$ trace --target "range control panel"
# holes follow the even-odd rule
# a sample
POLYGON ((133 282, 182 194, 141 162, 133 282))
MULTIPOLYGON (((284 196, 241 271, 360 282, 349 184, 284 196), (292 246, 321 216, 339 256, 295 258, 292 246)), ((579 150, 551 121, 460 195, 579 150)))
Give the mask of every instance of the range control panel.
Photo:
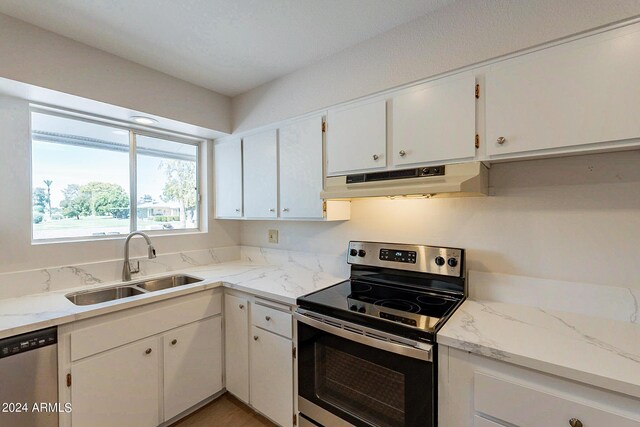
POLYGON ((396 262, 410 263, 414 264, 416 263, 417 251, 410 251, 394 249, 388 249, 384 248, 379 250, 379 258, 380 260, 396 262))
POLYGON ((0 340, 0 358, 2 358, 10 356, 57 343, 57 328, 51 328, 20 335, 0 340))
POLYGON ((349 264, 364 265, 376 267, 381 267, 458 277, 464 277, 464 249, 448 248, 420 245, 351 241, 347 254, 347 260, 349 264))

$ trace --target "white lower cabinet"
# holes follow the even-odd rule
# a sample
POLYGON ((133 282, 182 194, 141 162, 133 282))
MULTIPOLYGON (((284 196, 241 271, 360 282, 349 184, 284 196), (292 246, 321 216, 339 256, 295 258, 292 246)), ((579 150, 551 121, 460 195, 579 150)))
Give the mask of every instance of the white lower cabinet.
POLYGON ((293 351, 294 345, 292 307, 288 305, 237 292, 225 293, 225 331, 226 387, 228 391, 282 427, 292 427, 294 422, 294 360, 293 351))
POLYGON ((475 426, 484 427, 516 426, 523 427, 559 426, 608 427, 640 427, 640 400, 594 387, 459 350, 441 346, 439 353, 439 427, 475 426))
POLYGON ((226 390, 245 403, 249 403, 249 302, 247 298, 226 294, 225 297, 225 366, 226 390))
POLYGON ((89 427, 114 426, 151 427, 160 425, 223 390, 222 339, 222 291, 209 290, 80 321, 59 327, 59 383, 60 401, 72 403, 72 414, 61 414, 60 427, 89 427))
POLYGON ((168 332, 163 335, 164 381, 164 420, 167 421, 222 389, 222 354, 221 350, 222 336, 222 318, 218 316, 187 325, 168 332))
POLYGON ((71 370, 72 378, 71 396, 72 408, 72 422, 74 427, 100 427, 123 426, 150 427, 159 425, 160 372, 158 368, 159 362, 159 337, 152 337, 92 356, 74 363, 71 370))
POLYGON ((293 406, 293 374, 292 341, 274 333, 252 326, 252 332, 250 366, 250 399, 254 408, 282 426, 292 426, 293 406))

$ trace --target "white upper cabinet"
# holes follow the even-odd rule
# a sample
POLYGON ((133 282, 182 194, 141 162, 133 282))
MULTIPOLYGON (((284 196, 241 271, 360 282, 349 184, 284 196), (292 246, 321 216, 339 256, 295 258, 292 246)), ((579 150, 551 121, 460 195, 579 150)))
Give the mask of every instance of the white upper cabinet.
POLYGON ((636 24, 503 61, 491 66, 486 75, 486 117, 487 155, 492 156, 530 152, 537 150, 574 151, 592 148, 583 145, 640 138, 640 25, 636 24))
POLYGON ((214 148, 215 167, 216 217, 242 217, 242 145, 240 139, 226 141, 217 143, 214 148))
POLYGON ((327 175, 332 176, 368 170, 384 169, 387 164, 386 157, 386 100, 377 101, 346 108, 328 110, 326 141, 327 175))
POLYGON ((426 83, 397 96, 392 99, 391 116, 391 131, 390 152, 394 166, 462 159, 472 159, 475 155, 476 114, 475 77, 470 73, 464 73, 426 83))
POLYGON ((278 214, 278 154, 277 131, 273 129, 243 138, 243 166, 244 188, 244 216, 248 218, 276 218, 278 214))
POLYGON ((323 218, 323 202, 320 196, 323 185, 322 146, 322 117, 318 116, 282 127, 279 131, 280 187, 280 216, 284 218, 323 218))

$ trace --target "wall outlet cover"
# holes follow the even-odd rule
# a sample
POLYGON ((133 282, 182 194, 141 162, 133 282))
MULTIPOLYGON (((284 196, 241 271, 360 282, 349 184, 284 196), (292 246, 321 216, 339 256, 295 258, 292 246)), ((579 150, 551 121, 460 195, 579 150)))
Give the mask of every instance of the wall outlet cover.
POLYGON ((269 243, 272 243, 277 244, 278 242, 278 230, 276 229, 271 229, 269 230, 268 231, 268 239, 269 243))

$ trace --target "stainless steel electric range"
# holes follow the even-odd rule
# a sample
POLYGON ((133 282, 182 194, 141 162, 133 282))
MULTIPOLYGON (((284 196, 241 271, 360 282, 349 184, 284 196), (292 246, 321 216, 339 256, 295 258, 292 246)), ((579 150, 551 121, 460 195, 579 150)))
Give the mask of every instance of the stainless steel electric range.
POLYGON ((466 297, 465 262, 463 249, 387 243, 361 242, 351 241, 346 259, 351 266, 350 279, 297 299, 298 308, 294 316, 297 322, 298 376, 298 403, 300 425, 335 427, 345 426, 416 427, 433 427, 437 425, 437 382, 436 333, 466 297))

